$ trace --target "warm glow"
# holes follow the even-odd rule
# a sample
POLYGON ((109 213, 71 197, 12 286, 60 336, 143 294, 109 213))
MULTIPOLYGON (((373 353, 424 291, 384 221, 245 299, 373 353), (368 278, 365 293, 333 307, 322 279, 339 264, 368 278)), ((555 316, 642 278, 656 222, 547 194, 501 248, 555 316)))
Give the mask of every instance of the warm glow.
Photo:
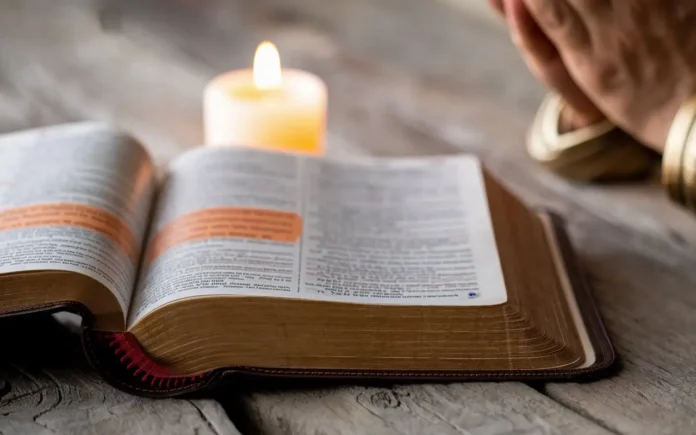
POLYGON ((255 54, 253 68, 253 80, 256 87, 260 89, 272 89, 280 87, 282 78, 281 72, 280 59, 278 51, 274 44, 266 41, 260 44, 257 49, 255 54))

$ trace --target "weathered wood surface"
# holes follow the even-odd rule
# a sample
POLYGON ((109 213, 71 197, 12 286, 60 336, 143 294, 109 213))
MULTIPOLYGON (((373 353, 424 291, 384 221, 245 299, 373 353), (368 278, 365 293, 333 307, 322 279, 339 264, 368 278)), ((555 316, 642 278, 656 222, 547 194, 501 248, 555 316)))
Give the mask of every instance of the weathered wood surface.
POLYGON ((134 397, 108 386, 89 370, 80 349, 79 336, 62 327, 49 316, 33 316, 26 318, 0 319, 0 329, 2 333, 2 358, 0 362, 0 434, 148 434, 152 433, 183 434, 239 434, 221 406, 213 400, 151 400, 134 397))
MULTIPOLYGON (((200 93, 205 83, 218 72, 249 65, 256 44, 266 38, 278 43, 285 64, 315 71, 327 80, 330 90, 330 152, 400 155, 477 152, 489 168, 529 203, 553 207, 567 218, 574 244, 594 284, 603 315, 625 364, 622 372, 614 378, 590 384, 552 384, 529 386, 520 383, 396 386, 392 388, 354 387, 229 391, 219 398, 242 432, 283 434, 326 433, 631 433, 696 433, 696 310, 696 219, 668 203, 655 180, 627 185, 595 186, 571 184, 539 169, 525 155, 521 139, 544 91, 528 74, 503 31, 441 3, 418 0, 354 0, 334 3, 321 0, 230 0, 74 1, 2 0, 0 13, 0 131, 77 119, 111 120, 144 140, 161 163, 201 140, 200 93)), ((12 389, 0 399, 0 432, 19 432, 38 421, 56 432, 145 432, 159 424, 171 432, 228 432, 234 430, 215 401, 150 401, 128 397, 107 387, 86 369, 71 370, 68 357, 57 365, 46 363, 30 370, 15 362, 0 372, 12 389), (59 406, 45 414, 29 410, 41 397, 58 397, 59 406), (121 419, 107 427, 99 418, 116 408, 121 419)))
POLYGON ((273 434, 305 434, 309 433, 332 434, 430 434, 447 435, 480 434, 603 434, 611 432, 526 386, 518 383, 477 383, 471 384, 396 386, 390 388, 360 387, 327 388, 319 390, 262 392, 248 392, 243 398, 246 420, 237 420, 240 429, 253 428, 254 433, 273 434))

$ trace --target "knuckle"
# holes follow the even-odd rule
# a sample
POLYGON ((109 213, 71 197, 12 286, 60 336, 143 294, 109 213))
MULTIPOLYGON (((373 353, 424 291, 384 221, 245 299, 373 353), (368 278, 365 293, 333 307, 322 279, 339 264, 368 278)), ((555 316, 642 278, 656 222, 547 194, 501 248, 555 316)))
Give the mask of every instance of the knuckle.
POLYGON ((543 19, 547 27, 554 29, 561 29, 568 26, 568 24, 570 21, 568 10, 560 5, 560 2, 554 2, 555 6, 548 9, 548 11, 545 15, 543 19))
POLYGON ((567 28, 571 22, 572 17, 570 9, 564 0, 552 0, 548 1, 534 1, 533 3, 537 18, 542 26, 548 30, 557 30, 567 28))
POLYGON ((534 5, 533 14, 539 25, 549 36, 551 39, 562 40, 564 45, 575 47, 584 47, 588 45, 589 40, 588 32, 584 23, 578 15, 574 8, 568 4, 568 0, 528 0, 530 4, 534 5))
POLYGON ((622 68, 617 63, 607 61, 605 62, 595 62, 590 74, 590 83, 593 88, 602 93, 610 93, 619 89, 625 85, 626 81, 626 76, 622 68))

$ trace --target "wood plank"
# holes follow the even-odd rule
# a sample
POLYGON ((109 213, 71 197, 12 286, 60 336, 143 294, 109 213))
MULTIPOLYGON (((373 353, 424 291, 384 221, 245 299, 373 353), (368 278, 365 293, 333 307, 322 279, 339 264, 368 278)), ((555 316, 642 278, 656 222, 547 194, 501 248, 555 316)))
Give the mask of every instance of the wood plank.
MULTIPOLYGON (((694 281, 696 274, 692 267, 696 246, 696 219, 668 202, 655 179, 631 185, 586 185, 569 183, 539 169, 526 157, 521 140, 543 91, 529 75, 504 34, 483 27, 446 9, 416 1, 367 0, 342 3, 338 12, 319 1, 303 0, 290 5, 261 0, 252 7, 237 2, 217 3, 205 13, 160 11, 156 23, 152 14, 132 11, 142 43, 155 39, 176 47, 193 62, 202 63, 221 71, 230 67, 230 60, 251 51, 260 26, 265 26, 264 37, 275 40, 288 63, 317 71, 328 80, 331 91, 331 140, 357 144, 361 152, 396 155, 442 153, 465 150, 479 153, 491 170, 529 203, 550 206, 565 215, 582 261, 595 286, 602 311, 624 361, 624 368, 618 377, 589 385, 550 384, 542 391, 573 409, 616 432, 685 433, 694 423, 695 354, 688 351, 696 345, 694 281), (169 21, 166 14, 175 14, 179 19, 169 21), (223 49, 221 41, 230 41, 223 49)), ((257 394, 248 395, 246 405, 264 421, 272 422, 280 415, 296 423, 295 428, 305 427, 292 396, 257 394)), ((350 403, 351 395, 340 389, 312 403, 319 407, 331 400, 350 403)))
MULTIPOLYGON (((183 149, 201 143, 200 98, 198 92, 181 92, 180 89, 201 90, 207 80, 205 74, 176 67, 178 61, 156 50, 144 51, 131 41, 117 34, 104 34, 93 1, 71 1, 73 8, 47 1, 34 1, 26 3, 13 0, 14 8, 6 9, 0 14, 0 30, 3 36, 0 52, 1 58, 13 60, 3 64, 1 70, 10 93, 4 105, 9 108, 13 105, 28 106, 27 110, 52 111, 70 115, 71 119, 94 119, 112 123, 131 132, 147 144, 154 157, 160 162, 166 161, 183 149)), ((45 123, 46 119, 33 119, 29 112, 25 117, 14 115, 3 130, 15 129, 24 122, 45 123)))
POLYGON ((0 434, 53 434, 57 433, 86 434, 114 433, 123 434, 180 433, 219 434, 239 434, 218 402, 211 400, 154 400, 135 397, 110 387, 97 377, 87 365, 82 353, 79 336, 62 327, 49 315, 35 315, 0 320, 0 331, 13 331, 13 334, 3 333, 3 355, 0 368, 0 434))
POLYGON ((474 383, 468 384, 401 386, 391 388, 359 387, 328 388, 316 390, 296 391, 281 390, 248 392, 242 399, 249 420, 237 422, 245 432, 275 435, 316 433, 337 434, 434 434, 445 435, 518 433, 531 434, 604 434, 609 432, 578 414, 574 414, 545 396, 538 394, 525 385, 516 383, 474 383))

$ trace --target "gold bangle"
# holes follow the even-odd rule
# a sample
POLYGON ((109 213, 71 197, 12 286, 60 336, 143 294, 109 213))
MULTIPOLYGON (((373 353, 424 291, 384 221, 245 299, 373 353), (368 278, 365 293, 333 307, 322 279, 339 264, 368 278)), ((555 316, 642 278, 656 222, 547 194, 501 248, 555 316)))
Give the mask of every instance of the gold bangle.
POLYGON ((653 154, 607 120, 570 132, 561 134, 558 129, 563 105, 562 99, 557 94, 550 94, 543 101, 527 136, 527 149, 530 156, 549 169, 567 178, 585 181, 613 180, 635 178, 648 172, 653 162, 653 154))
POLYGON ((696 164, 696 128, 692 126, 689 135, 686 140, 685 148, 682 154, 682 188, 686 202, 686 205, 692 210, 696 210, 696 168, 694 167, 696 164))
POLYGON ((692 209, 696 209, 696 169, 694 165, 696 161, 696 132, 694 126, 696 122, 696 95, 683 103, 675 116, 670 128, 663 157, 662 170, 662 182, 666 189, 670 198, 677 203, 692 209))

